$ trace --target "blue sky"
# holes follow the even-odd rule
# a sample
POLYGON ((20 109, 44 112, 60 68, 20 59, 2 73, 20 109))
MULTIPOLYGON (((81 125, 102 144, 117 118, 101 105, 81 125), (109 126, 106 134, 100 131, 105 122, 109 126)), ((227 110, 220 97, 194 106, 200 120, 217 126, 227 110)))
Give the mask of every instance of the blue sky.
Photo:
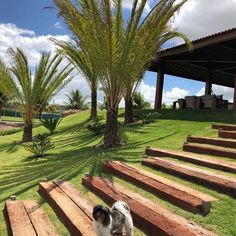
MULTIPOLYGON (((38 40, 39 41, 48 35, 62 35, 62 37, 70 34, 65 26, 57 16, 55 10, 42 9, 45 7, 53 5, 51 0, 2 0, 0 10, 0 26, 14 28, 18 33, 14 35, 16 42, 23 47, 25 44, 19 42, 25 40, 25 42, 38 40), (16 26, 8 26, 5 24, 13 24, 16 26), (32 30, 32 33, 27 32, 32 30)), ((188 4, 177 17, 175 27, 177 27, 191 38, 195 38, 219 31, 221 28, 224 29, 229 28, 231 21, 231 17, 224 24, 218 23, 219 27, 214 25, 215 19, 211 19, 212 15, 216 17, 220 15, 215 8, 213 9, 208 8, 208 14, 202 14, 205 24, 209 23, 209 28, 204 28, 204 27, 193 29, 192 28, 193 21, 200 21, 194 24, 198 26, 201 24, 199 17, 194 15, 195 13, 194 8, 200 12, 204 13, 204 8, 200 8, 208 3, 211 4, 215 1, 219 4, 219 0, 189 0, 188 4), (202 6, 198 3, 202 2, 202 6), (214 28, 213 32, 210 31, 214 28)), ((199 94, 203 91, 204 83, 166 75, 164 85, 164 102, 170 103, 179 97, 188 95, 199 94)), ((140 90, 144 95, 146 99, 153 102, 155 90, 156 78, 156 73, 147 72, 144 77, 144 81, 141 85, 140 90)), ((228 10, 229 12, 234 6, 234 13, 236 8, 235 0, 224 0, 224 7, 230 2, 228 10)), ((126 8, 125 11, 127 13, 132 2, 132 0, 123 0, 126 8)), ((44 47, 39 45, 45 45, 45 49, 52 48, 45 42, 43 43, 38 43, 39 50, 43 50, 44 47)), ((0 44, 4 47, 4 42, 7 41, 7 37, 3 40, 0 35, 0 44)), ((231 91, 225 90, 226 96, 231 97, 231 91)), ((32 54, 33 49, 25 48, 28 49, 28 54, 32 54)), ((217 93, 223 93, 220 88, 216 88, 217 93)), ((148 4, 153 4, 154 0, 150 0, 148 4)), ((73 84, 73 88, 80 84, 73 84)), ((31 47, 33 47, 34 43, 30 43, 31 47)), ((235 18, 232 12, 232 19, 235 18)), ((225 11, 225 16, 229 14, 225 11)), ((10 44, 7 42, 5 47, 10 44)), ((35 56, 35 60, 39 57, 35 56)))

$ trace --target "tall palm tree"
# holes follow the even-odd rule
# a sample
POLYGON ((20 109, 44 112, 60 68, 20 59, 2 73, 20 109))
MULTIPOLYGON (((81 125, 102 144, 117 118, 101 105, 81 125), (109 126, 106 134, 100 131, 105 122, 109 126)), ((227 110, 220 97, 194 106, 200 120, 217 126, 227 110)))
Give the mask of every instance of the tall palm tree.
POLYGON ((51 98, 71 80, 70 74, 74 68, 72 68, 69 63, 65 66, 62 65, 62 58, 58 55, 53 56, 49 53, 43 53, 38 66, 35 68, 34 79, 25 54, 19 48, 15 50, 11 48, 8 51, 11 59, 9 68, 1 59, 0 62, 0 90, 8 97, 13 98, 18 109, 21 113, 24 121, 24 130, 22 140, 22 142, 28 142, 32 141, 32 136, 33 120, 40 109, 38 101, 39 101, 43 104, 47 103, 51 98), (58 69, 60 65, 61 69, 58 69))
POLYGON ((71 109, 79 109, 83 110, 87 108, 88 108, 88 104, 86 102, 86 97, 83 97, 83 96, 79 90, 78 89, 76 90, 71 90, 69 94, 66 94, 67 98, 68 98, 67 107, 71 109))
POLYGON ((91 107, 90 118, 93 119, 97 117, 97 93, 99 81, 99 78, 96 69, 94 58, 88 53, 84 50, 82 51, 80 47, 78 42, 74 41, 73 43, 71 42, 59 41, 55 39, 52 39, 52 40, 58 48, 58 52, 64 54, 69 61, 79 70, 86 80, 90 88, 91 92, 91 107))
POLYGON ((6 96, 2 93, 0 91, 0 119, 1 117, 2 109, 4 105, 5 103, 6 105, 7 100, 6 96))
POLYGON ((106 97, 107 105, 107 110, 106 127, 104 137, 104 147, 108 148, 115 147, 118 141, 117 132, 117 124, 118 108, 120 101, 124 95, 127 83, 131 80, 137 81, 142 76, 162 44, 166 41, 176 36, 181 36, 189 43, 188 39, 183 35, 170 29, 169 24, 171 19, 187 0, 160 0, 144 18, 144 11, 147 0, 134 0, 130 16, 127 20, 124 20, 122 6, 122 0, 78 0, 73 5, 72 0, 53 0, 59 11, 59 15, 63 17, 70 30, 76 34, 81 50, 87 53, 92 57, 100 76, 99 77, 101 85, 106 97))

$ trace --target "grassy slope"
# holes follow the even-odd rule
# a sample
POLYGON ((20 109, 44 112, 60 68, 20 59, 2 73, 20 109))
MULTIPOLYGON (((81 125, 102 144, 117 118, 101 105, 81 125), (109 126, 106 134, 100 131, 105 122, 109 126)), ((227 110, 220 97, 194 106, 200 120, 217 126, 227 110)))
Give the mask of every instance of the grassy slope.
MULTIPOLYGON (((61 178, 69 180, 96 201, 101 201, 92 194, 87 192, 80 184, 82 175, 87 172, 97 175, 101 175, 100 168, 100 163, 105 159, 126 161, 132 164, 156 173, 158 172, 148 168, 140 166, 140 161, 144 152, 145 145, 149 145, 172 149, 181 150, 182 145, 188 134, 210 136, 215 137, 218 133, 210 128, 211 121, 234 123, 236 122, 236 114, 229 111, 171 111, 166 110, 161 112, 161 117, 156 122, 146 126, 139 124, 134 124, 125 128, 128 139, 127 145, 117 150, 105 151, 93 147, 100 142, 102 137, 95 137, 85 129, 83 123, 88 118, 88 112, 85 112, 70 116, 64 119, 57 132, 52 139, 55 143, 56 147, 47 158, 36 160, 28 159, 29 153, 14 142, 20 140, 22 133, 18 132, 14 134, 4 136, 0 136, 0 208, 3 209, 4 201, 8 199, 10 195, 16 194, 18 199, 36 199, 42 206, 49 215, 61 235, 68 235, 67 231, 56 217, 51 209, 37 193, 37 187, 39 180, 45 177, 49 179, 61 178)), ((162 173, 159 174, 166 176, 179 182, 211 194, 221 200, 214 203, 211 213, 205 217, 194 215, 178 208, 159 199, 154 196, 123 181, 115 178, 119 182, 137 190, 144 195, 166 206, 175 212, 195 221, 207 228, 212 229, 221 235, 236 235, 236 201, 231 198, 216 192, 162 173)), ((6 235, 6 228, 4 219, 2 213, 0 216, 0 235, 6 235)), ((34 134, 45 132, 44 127, 39 127, 34 130, 34 134)), ((143 235, 138 230, 134 235, 143 235)))

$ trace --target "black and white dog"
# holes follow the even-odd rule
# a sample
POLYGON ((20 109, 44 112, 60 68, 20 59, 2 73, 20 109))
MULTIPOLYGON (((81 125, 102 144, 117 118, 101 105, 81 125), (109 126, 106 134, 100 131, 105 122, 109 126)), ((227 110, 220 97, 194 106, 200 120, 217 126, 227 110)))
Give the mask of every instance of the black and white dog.
POLYGON ((125 202, 121 201, 117 201, 112 207, 111 210, 107 207, 100 205, 95 206, 93 210, 93 216, 94 220, 93 220, 95 232, 96 232, 97 236, 107 236, 122 235, 124 229, 127 236, 132 236, 133 234, 133 224, 132 217, 130 213, 130 210, 128 206, 125 202))

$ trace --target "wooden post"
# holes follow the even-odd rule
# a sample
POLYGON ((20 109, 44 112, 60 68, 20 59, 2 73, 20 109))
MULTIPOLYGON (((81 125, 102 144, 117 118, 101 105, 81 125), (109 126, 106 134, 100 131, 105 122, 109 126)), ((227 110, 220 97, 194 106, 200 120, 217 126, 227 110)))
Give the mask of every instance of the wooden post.
POLYGON ((211 95, 212 89, 212 81, 213 73, 209 68, 208 73, 208 77, 206 81, 205 90, 205 95, 211 95))
POLYGON ((157 81, 156 86, 156 92, 155 101, 155 105, 154 109, 157 110, 161 109, 162 101, 163 90, 164 78, 163 66, 160 66, 158 69, 157 81))
POLYGON ((233 109, 235 109, 236 111, 236 75, 235 73, 235 77, 234 90, 234 96, 233 105, 233 109))

